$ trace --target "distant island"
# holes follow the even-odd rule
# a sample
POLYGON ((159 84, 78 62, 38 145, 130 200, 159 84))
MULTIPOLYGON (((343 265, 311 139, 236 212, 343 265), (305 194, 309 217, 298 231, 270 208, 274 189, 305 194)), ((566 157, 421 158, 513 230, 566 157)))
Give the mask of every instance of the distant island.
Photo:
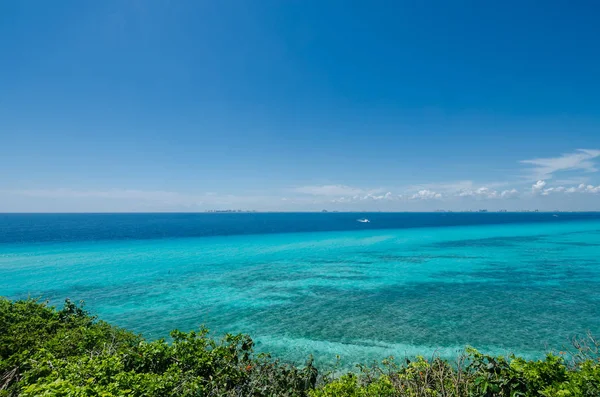
POLYGON ((205 213, 255 213, 258 211, 254 210, 240 210, 226 209, 224 210, 206 210, 205 213))

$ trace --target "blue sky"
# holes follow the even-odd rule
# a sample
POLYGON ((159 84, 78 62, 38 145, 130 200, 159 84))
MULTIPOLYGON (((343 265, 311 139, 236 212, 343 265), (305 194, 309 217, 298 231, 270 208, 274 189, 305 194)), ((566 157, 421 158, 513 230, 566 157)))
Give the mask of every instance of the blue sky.
POLYGON ((0 2, 0 211, 198 211, 222 208, 269 210, 342 210, 527 209, 600 210, 600 52, 598 48, 600 4, 589 1, 500 1, 237 1, 36 1, 0 2))

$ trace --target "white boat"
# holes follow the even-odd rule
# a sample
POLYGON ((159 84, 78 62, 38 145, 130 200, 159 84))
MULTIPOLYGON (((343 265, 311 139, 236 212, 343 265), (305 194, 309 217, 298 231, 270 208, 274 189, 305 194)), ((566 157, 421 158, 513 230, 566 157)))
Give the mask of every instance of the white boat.
POLYGON ((363 223, 369 223, 370 221, 369 219, 365 218, 361 219, 359 219, 356 221, 363 223))

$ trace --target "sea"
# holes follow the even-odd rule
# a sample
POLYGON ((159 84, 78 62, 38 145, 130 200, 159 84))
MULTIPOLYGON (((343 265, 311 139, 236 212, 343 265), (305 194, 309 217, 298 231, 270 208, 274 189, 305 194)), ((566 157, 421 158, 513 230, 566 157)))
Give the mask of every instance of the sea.
POLYGON ((600 335, 600 213, 330 213, 183 213, 139 214, 0 214, 0 295, 13 299, 36 297, 60 306, 65 298, 85 302, 85 307, 100 318, 144 335, 148 339, 169 338, 170 329, 189 331, 206 325, 216 338, 226 333, 247 333, 255 339, 257 349, 285 362, 302 363, 312 354, 319 365, 328 366, 339 360, 345 367, 395 357, 440 355, 451 359, 469 345, 489 354, 516 354, 538 359, 551 350, 560 350, 570 345, 571 338, 588 334, 600 335), (357 222, 366 217, 370 222, 357 222))

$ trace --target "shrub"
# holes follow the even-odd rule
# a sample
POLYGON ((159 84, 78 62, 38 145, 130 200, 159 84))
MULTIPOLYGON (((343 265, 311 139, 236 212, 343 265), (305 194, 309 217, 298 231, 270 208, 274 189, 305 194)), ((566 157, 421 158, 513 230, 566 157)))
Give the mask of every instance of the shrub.
POLYGON ((187 333, 173 331, 171 344, 163 340, 147 342, 140 336, 97 320, 82 308, 67 300, 63 309, 57 310, 35 300, 11 301, 0 298, 0 396, 141 396, 303 396, 316 385, 317 372, 310 359, 303 368, 285 365, 264 355, 254 356, 252 339, 244 335, 227 335, 218 341, 210 338, 206 329, 187 333))
POLYGON ((542 360, 533 361, 514 356, 506 358, 488 356, 470 347, 452 363, 439 357, 406 359, 399 364, 392 358, 370 366, 358 366, 356 371, 341 376, 323 375, 319 378, 311 358, 301 367, 282 363, 266 354, 254 354, 252 339, 244 335, 226 335, 218 340, 211 338, 207 329, 189 332, 172 331, 170 343, 163 340, 147 341, 141 336, 99 320, 85 311, 83 307, 68 300, 60 311, 34 299, 15 301, 0 298, 0 397, 29 396, 230 396, 393 397, 600 397, 600 345, 591 337, 574 341, 575 350, 569 353, 549 354, 542 360))

